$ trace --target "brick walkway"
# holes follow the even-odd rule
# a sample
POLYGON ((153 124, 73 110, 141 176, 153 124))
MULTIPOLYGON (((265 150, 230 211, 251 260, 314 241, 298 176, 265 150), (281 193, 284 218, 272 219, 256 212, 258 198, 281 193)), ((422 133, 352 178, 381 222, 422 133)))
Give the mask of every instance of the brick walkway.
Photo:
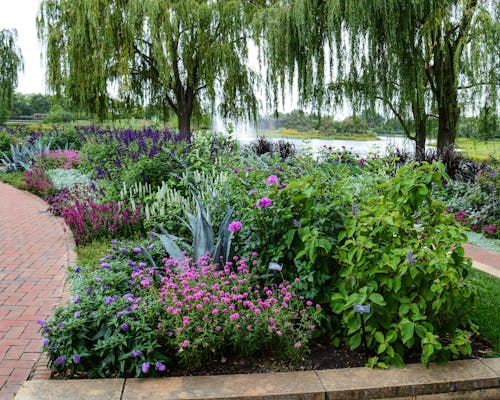
MULTIPOLYGON (((46 212, 48 205, 38 197, 0 182, 0 400, 10 400, 30 375, 36 362, 40 359, 41 341, 40 328, 36 323, 36 319, 45 319, 49 317, 53 308, 68 296, 64 291, 64 280, 67 266, 75 262, 74 240, 61 219, 53 216, 46 212)), ((489 266, 500 276, 500 254, 464 244, 466 255, 476 261, 489 266)))
POLYGON ((0 182, 0 400, 10 400, 29 376, 35 362, 40 357, 41 345, 40 327, 35 320, 49 317, 54 307, 60 303, 63 293, 66 268, 75 261, 74 242, 71 234, 67 231, 61 218, 57 218, 46 212, 48 206, 45 202, 30 193, 18 190, 6 184, 0 182))

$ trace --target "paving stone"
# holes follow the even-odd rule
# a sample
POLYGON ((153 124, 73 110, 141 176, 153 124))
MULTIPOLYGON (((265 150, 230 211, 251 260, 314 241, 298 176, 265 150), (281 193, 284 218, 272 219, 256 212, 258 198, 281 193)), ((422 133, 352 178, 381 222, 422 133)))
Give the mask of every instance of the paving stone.
POLYGON ((500 358, 484 358, 480 360, 489 368, 496 373, 500 380, 500 358))
POLYGON ((127 379, 122 400, 210 400, 228 399, 249 400, 324 400, 324 389, 314 371, 298 372, 216 376, 179 377, 155 379, 127 379))
POLYGON ((494 388, 498 387, 498 374, 496 374, 479 360, 466 360, 462 361, 454 361, 443 365, 433 364, 428 368, 421 364, 409 364, 404 369, 390 368, 386 370, 362 368, 316 371, 326 390, 326 399, 339 400, 347 399, 352 400, 371 398, 372 399, 427 395, 448 392, 456 392, 494 388))
POLYGON ((124 379, 97 379, 93 380, 34 380, 25 382, 21 389, 16 393, 16 400, 88 400, 120 400, 124 383, 124 379))

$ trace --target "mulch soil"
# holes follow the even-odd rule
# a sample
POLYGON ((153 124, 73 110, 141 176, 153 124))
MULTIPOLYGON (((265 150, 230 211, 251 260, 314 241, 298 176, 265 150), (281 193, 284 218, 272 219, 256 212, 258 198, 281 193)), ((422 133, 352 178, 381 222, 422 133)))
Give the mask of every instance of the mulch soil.
MULTIPOLYGON (((335 347, 327 341, 317 341, 310 344, 310 352, 303 358, 301 364, 291 365, 270 357, 265 357, 251 361, 237 358, 224 358, 215 362, 207 363, 201 368, 194 371, 184 369, 179 366, 168 365, 167 376, 192 376, 215 375, 250 374, 276 372, 304 371, 361 367, 365 366, 369 358, 375 355, 360 349, 352 350, 345 346, 335 347)), ((462 356, 457 359, 473 359, 487 356, 492 350, 489 344, 475 337, 472 344, 472 354, 468 356, 462 356)), ((418 353, 406 355, 405 363, 420 363, 420 357, 418 353)), ((53 371, 51 379, 64 379, 69 378, 63 373, 53 371)), ((72 379, 83 379, 87 378, 85 374, 79 374, 72 379)))

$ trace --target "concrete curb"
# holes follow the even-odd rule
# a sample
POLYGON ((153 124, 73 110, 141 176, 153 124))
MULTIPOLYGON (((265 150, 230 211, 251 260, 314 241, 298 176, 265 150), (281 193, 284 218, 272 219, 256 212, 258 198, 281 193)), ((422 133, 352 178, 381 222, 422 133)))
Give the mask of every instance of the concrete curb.
POLYGON ((411 399, 416 400, 447 399, 500 399, 500 358, 453 361, 443 365, 433 364, 428 368, 420 364, 411 364, 402 369, 392 368, 386 370, 358 368, 298 372, 284 372, 260 374, 161 378, 139 379, 58 380, 35 380, 27 381, 16 395, 16 400, 96 399, 103 400, 201 400, 326 400, 411 399))

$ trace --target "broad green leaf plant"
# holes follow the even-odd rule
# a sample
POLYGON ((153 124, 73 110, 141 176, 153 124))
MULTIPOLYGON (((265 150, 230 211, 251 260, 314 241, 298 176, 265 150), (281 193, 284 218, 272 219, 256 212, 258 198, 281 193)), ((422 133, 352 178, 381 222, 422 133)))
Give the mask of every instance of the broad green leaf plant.
POLYGON ((464 256, 464 250, 461 244, 467 240, 462 227, 453 220, 453 216, 446 213, 444 203, 434 200, 430 194, 446 179, 443 164, 408 164, 400 169, 395 177, 382 184, 379 193, 364 203, 358 205, 359 210, 346 217, 345 229, 340 233, 337 257, 341 265, 338 282, 331 296, 331 308, 341 319, 341 335, 353 350, 360 347, 363 340, 362 317, 353 310, 354 303, 371 305, 371 311, 364 316, 366 342, 369 352, 373 354, 368 363, 372 366, 403 365, 403 360, 409 349, 420 349, 422 362, 427 365, 431 360, 446 360, 454 356, 471 353, 468 318, 473 302, 475 292, 465 279, 471 268, 471 261, 464 256))

